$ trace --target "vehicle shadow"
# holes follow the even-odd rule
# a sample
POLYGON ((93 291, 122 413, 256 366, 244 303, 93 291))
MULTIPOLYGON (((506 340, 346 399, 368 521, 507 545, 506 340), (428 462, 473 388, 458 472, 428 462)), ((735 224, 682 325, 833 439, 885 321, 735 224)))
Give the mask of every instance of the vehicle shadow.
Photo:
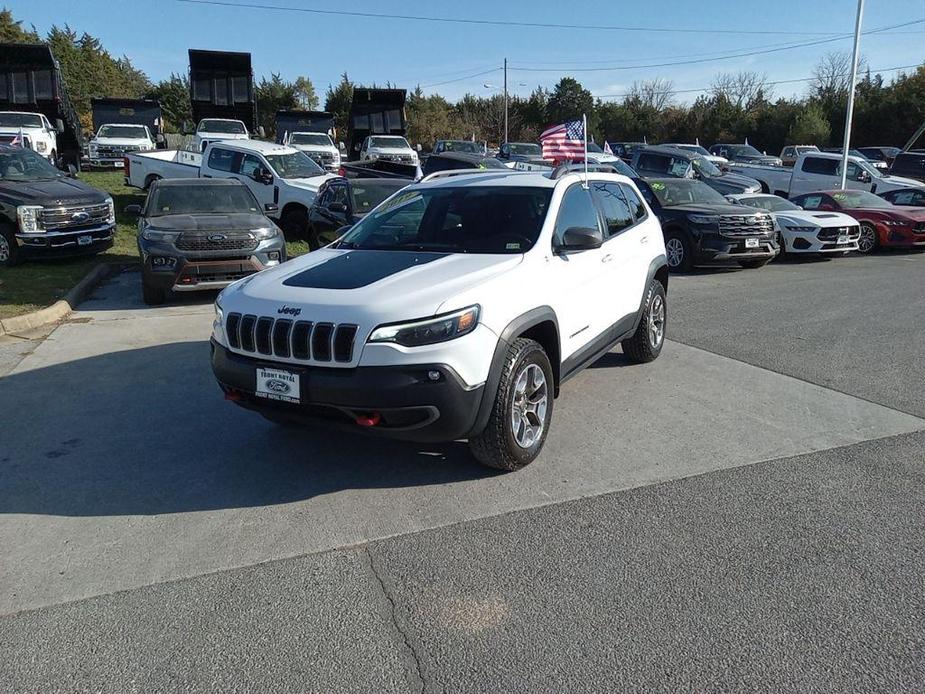
POLYGON ((394 488, 448 484, 491 476, 495 473, 474 463, 462 442, 436 446, 410 444, 319 428, 302 430, 279 427, 224 400, 209 370, 209 344, 200 341, 176 343, 112 353, 9 375, 0 380, 0 411, 5 412, 0 451, 0 512, 76 516, 160 514, 285 504, 348 489, 394 488))

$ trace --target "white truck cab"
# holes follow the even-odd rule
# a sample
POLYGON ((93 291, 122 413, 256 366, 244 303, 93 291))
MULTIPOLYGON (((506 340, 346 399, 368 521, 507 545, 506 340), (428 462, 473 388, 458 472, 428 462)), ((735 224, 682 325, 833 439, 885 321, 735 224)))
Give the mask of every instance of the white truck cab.
POLYGON ((58 150, 57 143, 57 136, 59 128, 63 129, 63 125, 53 126, 45 115, 39 113, 4 111, 0 113, 0 142, 7 144, 15 142, 38 153, 52 163, 56 163, 58 150))
POLYGON ((294 132, 288 134, 285 139, 285 144, 303 152, 317 163, 321 167, 330 172, 335 172, 339 170, 341 163, 341 154, 327 133, 319 132, 294 132))
POLYGON ((372 135, 364 138, 360 151, 360 161, 366 161, 383 160, 415 165, 419 165, 419 157, 417 152, 403 136, 393 135, 372 135))
POLYGON ((133 124, 103 124, 88 144, 89 164, 95 167, 109 167, 122 168, 124 157, 127 153, 150 151, 156 149, 156 141, 148 126, 133 124))
POLYGON ((240 140, 247 140, 251 138, 244 121, 231 119, 207 118, 201 120, 196 129, 193 142, 194 151, 204 152, 209 143, 217 141, 240 140))
POLYGON ((509 471, 525 466, 537 457, 547 436, 560 384, 620 343, 629 360, 646 363, 659 356, 665 337, 668 270, 661 226, 630 178, 613 173, 528 173, 491 169, 487 172, 440 172, 404 188, 377 206, 335 243, 231 285, 218 296, 211 344, 213 371, 227 399, 282 424, 317 420, 359 431, 421 442, 447 442, 467 437, 474 456, 484 464, 509 471))

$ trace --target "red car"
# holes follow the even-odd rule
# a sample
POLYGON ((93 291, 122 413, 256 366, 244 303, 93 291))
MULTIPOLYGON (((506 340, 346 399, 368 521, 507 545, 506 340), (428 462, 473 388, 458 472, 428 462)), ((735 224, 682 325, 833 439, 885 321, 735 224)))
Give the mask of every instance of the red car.
POLYGON ((856 190, 837 190, 835 191, 823 191, 795 196, 791 201, 807 210, 830 211, 842 212, 857 219, 860 225, 859 252, 870 253, 881 247, 925 247, 925 209, 898 206, 869 192, 856 190))

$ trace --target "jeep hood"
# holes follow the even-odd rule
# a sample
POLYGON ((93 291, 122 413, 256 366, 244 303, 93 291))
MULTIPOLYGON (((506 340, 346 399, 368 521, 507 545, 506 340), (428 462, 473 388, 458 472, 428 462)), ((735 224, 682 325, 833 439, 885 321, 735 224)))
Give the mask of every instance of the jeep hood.
POLYGON ((361 328, 370 328, 380 324, 434 316, 442 304, 459 294, 509 271, 522 262, 523 255, 455 254, 426 252, 322 249, 262 272, 229 287, 222 299, 224 310, 276 317, 281 306, 299 308, 305 320, 360 323, 361 328))

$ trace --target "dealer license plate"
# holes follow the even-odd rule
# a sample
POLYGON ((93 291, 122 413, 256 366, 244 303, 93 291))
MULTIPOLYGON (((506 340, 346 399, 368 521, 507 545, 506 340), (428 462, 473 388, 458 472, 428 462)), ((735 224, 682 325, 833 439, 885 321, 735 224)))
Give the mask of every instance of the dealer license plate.
POLYGON ((837 244, 840 245, 844 245, 849 243, 849 239, 848 235, 839 235, 838 237, 837 244))
POLYGON ((93 240, 91 236, 87 235, 82 236, 78 236, 77 240, 78 246, 84 246, 91 245, 93 240))
POLYGON ((256 387, 255 394, 259 397, 274 400, 298 403, 300 391, 300 376, 291 372, 275 369, 256 368, 256 387))
POLYGON ((745 248, 759 248, 759 239, 755 238, 746 238, 745 241, 745 248))

